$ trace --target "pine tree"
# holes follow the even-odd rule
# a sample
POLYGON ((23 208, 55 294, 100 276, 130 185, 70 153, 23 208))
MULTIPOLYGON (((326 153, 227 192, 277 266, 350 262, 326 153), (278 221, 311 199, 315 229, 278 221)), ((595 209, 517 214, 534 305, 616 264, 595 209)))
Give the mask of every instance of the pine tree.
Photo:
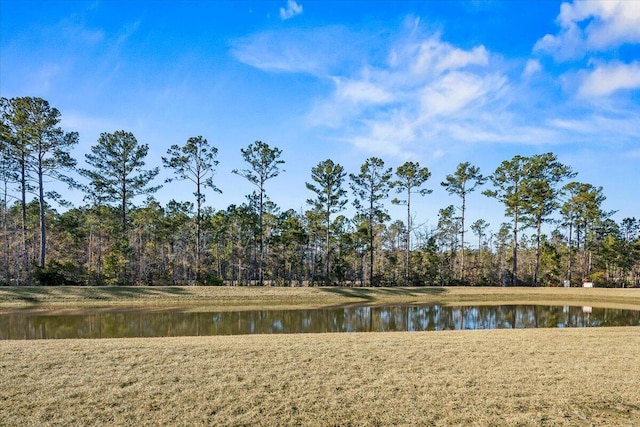
POLYGON ((422 196, 429 194, 433 191, 419 188, 430 178, 431 174, 427 167, 420 167, 419 163, 415 162, 406 162, 396 169, 396 175, 398 179, 390 183, 390 188, 395 188, 397 192, 406 194, 406 200, 400 200, 396 198, 392 200, 393 204, 407 205, 407 218, 405 242, 405 246, 404 287, 409 285, 412 223, 411 218, 411 194, 418 194, 422 196))
POLYGON ((312 179, 316 182, 318 186, 306 182, 306 188, 316 193, 316 198, 307 200, 308 204, 313 206, 317 210, 322 213, 325 231, 325 254, 324 258, 325 276, 325 284, 331 284, 330 271, 330 260, 331 246, 330 241, 331 219, 331 214, 337 213, 343 210, 348 200, 344 198, 346 191, 342 187, 346 173, 341 165, 334 164, 332 160, 328 159, 319 163, 312 170, 312 179))
POLYGON ((560 205, 558 200, 561 190, 558 185, 565 179, 575 176, 570 167, 558 162, 557 157, 552 153, 546 153, 529 158, 528 173, 525 190, 526 196, 526 201, 523 212, 527 218, 525 219, 536 226, 536 243, 534 277, 534 286, 538 286, 540 263, 540 250, 541 226, 554 211, 558 209, 560 205))
POLYGON ((518 235, 520 222, 526 199, 524 183, 527 176, 527 172, 528 158, 522 156, 516 155, 511 160, 502 162, 501 164, 489 178, 494 186, 495 190, 485 190, 482 194, 495 198, 505 205, 505 215, 509 217, 513 217, 513 226, 512 231, 513 235, 512 250, 513 254, 512 261, 512 286, 517 286, 518 282, 518 235))
POLYGON ((241 153, 244 160, 249 165, 249 169, 239 170, 235 169, 231 172, 243 177, 258 188, 259 232, 259 258, 258 262, 259 278, 259 285, 264 286, 264 271, 265 249, 264 242, 265 238, 264 231, 265 200, 266 196, 265 189, 265 185, 268 180, 278 176, 282 171, 279 166, 285 162, 280 157, 283 151, 275 147, 271 148, 268 144, 261 141, 255 141, 255 143, 251 144, 245 149, 241 149, 241 153))
POLYGON ((449 194, 455 194, 461 197, 461 204, 460 208, 461 214, 461 227, 460 231, 461 235, 461 272, 460 279, 465 282, 465 224, 466 202, 466 196, 473 191, 479 186, 484 184, 487 179, 480 172, 479 168, 471 165, 468 161, 459 164, 453 175, 447 175, 441 184, 449 194))
MULTIPOLYGON (((208 141, 201 136, 189 138, 187 142, 184 146, 172 145, 167 153, 170 157, 162 157, 163 164, 167 167, 173 169, 177 179, 191 181, 196 187, 196 191, 193 193, 196 199, 196 249, 195 253, 196 261, 196 281, 198 284, 201 280, 201 273, 202 267, 201 263, 202 243, 201 233, 202 225, 202 205, 205 201, 204 190, 208 188, 218 193, 222 191, 213 184, 213 177, 218 162, 216 158, 218 152, 217 148, 209 145, 208 141)), ((167 179, 166 182, 170 182, 174 179, 167 179)))
POLYGON ((392 175, 392 168, 385 169, 384 165, 384 161, 376 157, 371 157, 361 166, 359 175, 350 174, 351 188, 355 197, 353 203, 359 213, 366 222, 369 258, 369 285, 376 285, 374 277, 375 231, 377 225, 385 222, 389 217, 381 201, 388 198, 389 186, 392 175))
POLYGON ((158 167, 148 170, 143 169, 148 151, 148 144, 140 145, 132 133, 124 131, 117 131, 113 133, 102 133, 99 138, 97 144, 91 147, 91 153, 85 155, 87 162, 93 169, 84 169, 80 172, 90 180, 90 185, 99 193, 104 194, 104 201, 116 204, 119 213, 121 225, 121 235, 115 246, 116 251, 109 260, 111 266, 115 269, 120 268, 122 273, 121 282, 127 284, 127 265, 130 261, 130 247, 127 234, 128 224, 128 213, 132 205, 132 201, 136 196, 151 194, 158 190, 161 186, 149 186, 150 182, 154 179, 159 172, 158 167))
POLYGON ((22 187, 23 191, 33 188, 36 192, 39 205, 39 224, 40 236, 39 267, 44 269, 46 262, 46 248, 47 244, 46 225, 46 216, 47 200, 54 200, 61 203, 65 203, 56 192, 45 191, 45 178, 53 179, 67 183, 72 187, 75 182, 63 171, 75 169, 76 161, 70 156, 70 151, 78 142, 78 134, 74 132, 64 132, 58 125, 60 121, 60 112, 55 108, 51 107, 47 101, 41 98, 23 97, 10 100, 11 108, 9 122, 15 131, 12 153, 21 166, 22 187), (26 183, 32 177, 36 184, 30 187, 26 183))

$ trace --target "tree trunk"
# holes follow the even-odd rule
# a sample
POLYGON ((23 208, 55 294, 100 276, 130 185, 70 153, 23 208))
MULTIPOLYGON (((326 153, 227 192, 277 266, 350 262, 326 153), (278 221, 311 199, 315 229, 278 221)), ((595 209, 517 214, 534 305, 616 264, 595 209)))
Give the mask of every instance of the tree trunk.
POLYGON ((22 259, 20 263, 20 272, 18 272, 18 285, 20 285, 28 263, 28 256, 26 238, 27 231, 26 220, 27 215, 26 210, 26 189, 27 185, 26 180, 26 163, 25 154, 22 152, 20 161, 21 173, 21 220, 22 222, 21 227, 22 259))
POLYGON ((195 268, 195 275, 196 285, 200 283, 201 277, 201 262, 200 258, 201 250, 201 228, 200 203, 198 200, 198 204, 196 218, 196 233, 195 268))
POLYGON ((539 271, 540 259, 540 244, 541 222, 542 222, 541 218, 537 218, 536 224, 537 228, 536 244, 535 257, 534 282, 534 286, 538 286, 539 271))
POLYGON ((123 264, 122 271, 122 279, 121 284, 127 285, 127 265, 129 260, 127 255, 126 250, 128 246, 127 225, 127 213, 126 204, 127 200, 126 195, 126 187, 123 182, 122 189, 121 207, 122 211, 122 242, 123 246, 121 250, 124 251, 123 256, 125 260, 123 264))
POLYGON ((588 234, 589 230, 586 224, 583 231, 583 237, 584 235, 582 262, 581 271, 582 281, 586 280, 589 273, 588 262, 589 253, 588 242, 588 234))
POLYGON ((258 265, 259 273, 259 286, 264 286, 264 274, 263 270, 264 256, 264 227, 263 218, 264 214, 263 201, 264 194, 263 187, 264 183, 262 181, 260 186, 259 217, 259 222, 260 220, 259 229, 260 234, 259 239, 259 267, 258 265))
POLYGON ((514 219, 513 242, 513 253, 512 268, 513 272, 512 279, 512 286, 517 286, 517 250, 518 242, 517 238, 518 228, 518 211, 516 207, 514 214, 514 219))
POLYGON ((466 196, 463 188, 462 197, 461 220, 461 273, 460 278, 463 283, 465 279, 465 238, 464 240, 465 232, 465 216, 466 200, 466 196))
POLYGON ((409 286, 410 262, 411 238, 411 225, 410 204, 410 200, 411 192, 409 187, 407 194, 407 231, 405 245, 405 264, 404 285, 405 287, 409 286))
POLYGON ((4 247, 4 254, 5 276, 5 280, 7 285, 11 285, 11 277, 9 255, 9 240, 8 225, 7 223, 8 219, 7 214, 8 202, 7 197, 8 193, 8 189, 7 180, 4 183, 4 195, 2 209, 3 221, 4 247))
POLYGON ((370 249, 369 253, 370 257, 369 262, 370 260, 369 271, 369 282, 370 286, 374 286, 374 238, 373 215, 373 194, 370 199, 371 200, 370 204, 369 227, 369 241, 370 249))
POLYGON ((40 248, 39 265, 41 268, 45 268, 46 246, 46 238, 45 215, 45 205, 43 183, 43 172, 41 167, 39 166, 38 170, 39 200, 39 211, 40 233, 40 248))
POLYGON ((102 271, 102 226, 101 219, 99 216, 98 223, 98 237, 97 260, 97 278, 98 284, 102 284, 102 275, 101 277, 102 271))
POLYGON ((567 278, 569 282, 569 286, 571 286, 572 278, 572 238, 573 224, 572 221, 569 225, 568 251, 568 271, 567 278))
POLYGON ((197 176, 197 193, 196 197, 197 205, 196 228, 196 250, 195 257, 196 281, 196 285, 200 283, 201 277, 201 262, 200 258, 201 250, 201 192, 200 172, 198 169, 197 176))
POLYGON ((330 274, 330 225, 330 209, 331 207, 329 203, 329 197, 327 197, 327 201, 326 234, 325 239, 326 237, 325 258, 325 281, 326 285, 331 285, 330 274))

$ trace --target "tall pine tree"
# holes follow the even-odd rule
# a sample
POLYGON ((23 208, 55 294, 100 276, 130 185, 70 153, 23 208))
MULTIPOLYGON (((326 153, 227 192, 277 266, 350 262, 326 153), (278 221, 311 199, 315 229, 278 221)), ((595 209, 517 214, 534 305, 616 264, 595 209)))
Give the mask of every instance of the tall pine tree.
POLYGON ((271 148, 268 144, 261 141, 255 141, 255 143, 251 144, 245 149, 241 149, 241 153, 244 160, 249 166, 247 169, 239 170, 235 169, 231 172, 243 177, 259 189, 257 196, 259 215, 259 263, 258 267, 259 273, 259 285, 264 286, 264 264, 265 252, 264 241, 265 237, 264 230, 265 226, 264 222, 266 198, 265 185, 267 181, 279 175, 282 170, 280 167, 285 161, 280 158, 283 151, 276 147, 271 148))
MULTIPOLYGON (((198 284, 201 280, 202 261, 201 263, 202 247, 201 231, 202 227, 202 205, 205 200, 204 190, 208 188, 217 193, 221 193, 220 189, 213 184, 213 177, 218 162, 216 158, 218 150, 212 146, 201 136, 189 138, 184 146, 172 145, 166 153, 171 157, 162 157, 164 166, 173 169, 177 180, 186 180, 191 181, 197 190, 193 193, 196 199, 196 249, 195 253, 196 261, 196 281, 198 284)), ((168 183, 174 179, 167 179, 168 183)))
POLYGON ((306 183, 306 188, 312 191, 316 194, 316 199, 308 199, 307 203, 315 208, 318 212, 322 212, 325 231, 325 254, 324 258, 325 276, 325 283, 331 284, 330 271, 330 256, 331 248, 330 241, 331 215, 339 212, 343 210, 347 202, 345 198, 346 192, 342 187, 346 173, 341 165, 335 164, 332 160, 328 159, 319 163, 311 171, 313 181, 318 185, 306 183))
POLYGON ((479 186, 485 183, 487 179, 480 172, 478 167, 470 165, 469 161, 459 164, 453 175, 447 175, 441 184, 449 194, 455 194, 461 197, 461 204, 460 208, 461 214, 461 227, 460 231, 461 235, 461 280, 465 281, 465 224, 466 202, 466 197, 468 193, 472 192, 479 186))
POLYGON ((409 286, 410 264, 411 236, 412 231, 411 210, 411 194, 418 194, 422 196, 432 193, 432 190, 419 188, 432 176, 427 167, 420 167, 419 163, 415 162, 406 162, 396 169, 397 180, 391 182, 390 186, 396 189, 397 193, 406 193, 406 199, 400 200, 396 198, 392 200, 393 204, 407 205, 407 219, 405 243, 405 252, 404 285, 409 286))
POLYGON ((385 222, 389 217, 383 205, 382 201, 388 197, 390 181, 392 176, 392 168, 385 168, 383 160, 376 157, 371 157, 361 166, 359 175, 350 174, 351 188, 355 197, 353 203, 361 216, 366 221, 369 258, 369 285, 376 285, 374 277, 375 231, 377 225, 385 222))
POLYGON ((161 187, 149 185, 159 172, 158 167, 148 170, 143 169, 148 151, 148 145, 144 144, 140 145, 132 133, 121 130, 111 133, 101 133, 96 145, 91 147, 91 152, 85 155, 87 162, 93 169, 84 169, 80 172, 90 180, 90 186, 103 195, 104 201, 116 204, 119 213, 121 225, 121 235, 117 247, 119 254, 118 259, 114 262, 120 265, 122 275, 120 280, 122 284, 127 284, 127 265, 131 260, 127 233, 128 223, 128 213, 135 196, 151 194, 161 187))

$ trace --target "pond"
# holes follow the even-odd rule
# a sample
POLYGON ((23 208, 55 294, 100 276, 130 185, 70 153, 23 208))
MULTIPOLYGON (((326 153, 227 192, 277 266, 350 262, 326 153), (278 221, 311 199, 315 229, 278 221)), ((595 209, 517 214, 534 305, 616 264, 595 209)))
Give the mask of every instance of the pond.
POLYGON ((640 326, 640 311, 576 306, 505 305, 491 306, 453 306, 430 305, 358 306, 296 310, 271 310, 212 312, 154 311, 90 311, 77 314, 55 314, 22 312, 18 311, 0 315, 0 340, 17 339, 116 338, 123 337, 157 337, 297 333, 411 331, 430 331, 476 329, 534 328, 592 327, 617 326, 640 326))

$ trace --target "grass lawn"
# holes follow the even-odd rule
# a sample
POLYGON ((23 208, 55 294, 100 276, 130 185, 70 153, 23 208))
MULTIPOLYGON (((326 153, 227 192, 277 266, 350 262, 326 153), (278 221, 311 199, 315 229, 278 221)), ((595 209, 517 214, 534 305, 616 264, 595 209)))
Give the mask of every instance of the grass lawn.
MULTIPOLYGON (((617 328, 549 329, 378 333, 272 335, 131 339, 0 341, 0 425, 21 426, 72 425, 480 425, 640 425, 640 327, 617 328)), ((469 303, 477 302, 566 303, 640 309, 640 290, 493 288, 356 289, 335 288, 0 288, 0 311, 19 308, 61 310, 92 307, 169 307, 173 306, 245 308, 273 306, 302 307, 356 303, 420 302, 469 303)))

